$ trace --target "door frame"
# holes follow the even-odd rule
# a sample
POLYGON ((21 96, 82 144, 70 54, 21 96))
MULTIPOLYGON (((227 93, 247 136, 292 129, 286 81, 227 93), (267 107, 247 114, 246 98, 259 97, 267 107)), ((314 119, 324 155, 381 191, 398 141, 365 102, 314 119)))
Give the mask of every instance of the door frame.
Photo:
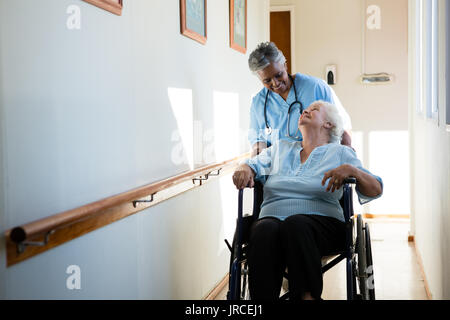
POLYGON ((291 40, 290 38, 291 44, 291 69, 293 73, 297 72, 296 68, 295 57, 295 47, 296 49, 295 42, 295 6, 291 5, 287 6, 270 6, 269 19, 269 30, 268 35, 269 33, 269 40, 270 38, 270 12, 290 11, 290 30, 291 40))

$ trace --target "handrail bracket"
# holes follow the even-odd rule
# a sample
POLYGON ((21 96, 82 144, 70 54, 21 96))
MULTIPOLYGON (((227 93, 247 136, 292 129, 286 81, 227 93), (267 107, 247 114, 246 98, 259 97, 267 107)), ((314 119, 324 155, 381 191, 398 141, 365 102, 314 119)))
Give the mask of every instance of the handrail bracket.
POLYGON ((196 181, 199 181, 199 186, 201 186, 203 181, 204 181, 208 180, 209 176, 219 176, 222 168, 219 168, 216 173, 212 171, 207 173, 203 176, 198 176, 200 177, 194 178, 192 180, 193 184, 196 185, 196 181))
POLYGON ((42 247, 47 245, 48 244, 50 235, 54 233, 55 231, 56 230, 51 230, 46 233, 43 241, 23 241, 16 243, 17 247, 17 252, 18 254, 22 254, 28 246, 33 246, 42 247))
POLYGON ((156 193, 156 192, 150 195, 150 199, 148 200, 135 200, 131 203, 133 203, 133 207, 136 208, 138 203, 149 203, 154 201, 154 196, 156 193))
POLYGON ((196 185, 196 181, 199 181, 199 186, 201 186, 203 181, 204 181, 208 180, 209 176, 208 175, 210 174, 205 174, 204 176, 200 176, 196 178, 193 178, 192 181, 194 185, 196 185))

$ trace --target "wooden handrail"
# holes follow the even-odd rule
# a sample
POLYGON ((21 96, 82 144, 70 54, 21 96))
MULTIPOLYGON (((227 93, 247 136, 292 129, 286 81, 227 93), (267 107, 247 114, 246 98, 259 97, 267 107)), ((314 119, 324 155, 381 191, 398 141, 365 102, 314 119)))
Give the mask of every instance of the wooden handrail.
POLYGON ((166 200, 183 192, 201 185, 212 176, 218 175, 235 168, 239 162, 248 157, 251 153, 246 153, 232 159, 218 163, 205 166, 159 181, 116 195, 41 219, 10 229, 5 232, 7 251, 7 266, 12 265, 86 233, 94 230, 166 200), (153 199, 153 196, 187 182, 191 183, 158 199, 153 199), (38 237, 45 238, 39 242, 31 242, 38 237), (139 199, 151 196, 151 200, 138 201, 139 199))

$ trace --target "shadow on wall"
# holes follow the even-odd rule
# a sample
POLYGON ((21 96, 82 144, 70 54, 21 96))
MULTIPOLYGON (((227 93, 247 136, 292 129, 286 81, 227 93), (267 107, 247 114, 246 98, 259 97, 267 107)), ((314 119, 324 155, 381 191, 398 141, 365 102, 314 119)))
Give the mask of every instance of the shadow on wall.
MULTIPOLYGON (((7 226, 5 213, 6 211, 6 206, 5 201, 6 197, 5 192, 5 173, 3 147, 0 147, 0 226, 7 226)), ((3 107, 4 105, 3 78, 0 74, 0 146, 5 146, 5 128, 4 124, 5 120, 5 115, 3 107)), ((0 237, 0 265, 5 266, 6 264, 5 240, 4 237, 0 237)), ((5 285, 0 285, 0 300, 6 299, 6 289, 5 285)), ((1 267, 0 268, 0 283, 6 283, 6 276, 1 267)), ((0 50, 0 61, 2 61, 2 50, 0 50)), ((3 227, 2 229, 0 231, 3 231, 3 227)))
POLYGON ((156 207, 150 209, 144 214, 140 214, 138 226, 140 236, 138 274, 139 299, 200 299, 206 296, 228 271, 229 253, 223 239, 232 237, 237 209, 237 196, 232 187, 231 177, 227 176, 219 180, 210 183, 162 203, 156 207))

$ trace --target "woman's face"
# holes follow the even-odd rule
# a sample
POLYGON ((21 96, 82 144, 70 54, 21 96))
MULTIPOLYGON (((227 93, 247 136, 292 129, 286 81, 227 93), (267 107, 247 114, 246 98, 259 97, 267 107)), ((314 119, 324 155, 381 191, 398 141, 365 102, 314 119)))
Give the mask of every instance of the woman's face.
POLYGON ((257 72, 257 74, 264 86, 268 89, 280 95, 284 93, 290 89, 290 80, 287 71, 286 64, 282 64, 277 62, 273 62, 268 66, 264 69, 257 72))
POLYGON ((311 125, 315 127, 321 127, 323 126, 328 129, 332 127, 332 125, 327 119, 327 114, 326 107, 316 103, 311 105, 306 109, 304 110, 299 119, 298 123, 298 127, 302 126, 311 125))

